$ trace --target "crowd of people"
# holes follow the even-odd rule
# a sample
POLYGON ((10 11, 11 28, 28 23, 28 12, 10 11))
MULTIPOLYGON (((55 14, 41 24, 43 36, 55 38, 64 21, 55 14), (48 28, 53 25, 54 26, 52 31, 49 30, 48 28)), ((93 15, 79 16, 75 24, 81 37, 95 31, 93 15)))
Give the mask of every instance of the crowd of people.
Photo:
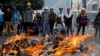
MULTIPOLYGON (((9 35, 13 33, 13 35, 20 34, 22 32, 26 32, 30 29, 34 29, 37 33, 41 33, 42 36, 45 36, 46 34, 51 35, 56 35, 62 32, 66 35, 69 36, 69 35, 73 36, 73 32, 72 21, 74 19, 73 17, 73 13, 71 9, 72 8, 66 8, 66 13, 63 13, 64 9, 63 8, 59 8, 59 12, 57 15, 54 11, 54 9, 52 6, 50 9, 47 7, 45 7, 42 13, 37 12, 33 18, 33 9, 32 9, 29 7, 25 10, 21 12, 16 9, 18 8, 14 7, 13 7, 12 11, 11 8, 6 8, 6 10, 4 10, 0 9, 0 35, 4 34, 5 35, 9 35)), ((83 8, 79 14, 76 19, 77 24, 78 24, 76 36, 77 34, 78 36, 81 29, 82 27, 82 35, 86 34, 85 33, 85 28, 89 22, 89 20, 86 13, 86 10, 83 8)), ((100 11, 94 20, 94 27, 96 30, 95 36, 97 35, 98 29, 99 31, 99 37, 100 35, 100 11)))

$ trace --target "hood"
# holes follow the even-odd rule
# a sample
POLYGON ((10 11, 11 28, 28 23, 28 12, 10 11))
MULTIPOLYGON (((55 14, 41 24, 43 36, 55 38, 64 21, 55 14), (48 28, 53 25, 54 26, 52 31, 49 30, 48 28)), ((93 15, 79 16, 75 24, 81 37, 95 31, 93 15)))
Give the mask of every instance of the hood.
POLYGON ((72 10, 71 11, 70 9, 69 14, 68 14, 67 10, 65 15, 68 19, 69 18, 72 16, 72 10))

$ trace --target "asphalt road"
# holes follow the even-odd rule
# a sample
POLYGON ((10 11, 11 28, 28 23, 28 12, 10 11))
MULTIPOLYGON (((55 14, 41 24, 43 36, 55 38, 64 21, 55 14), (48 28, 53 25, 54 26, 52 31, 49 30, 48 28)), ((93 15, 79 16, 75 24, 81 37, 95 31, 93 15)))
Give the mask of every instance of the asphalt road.
MULTIPOLYGON (((85 43, 92 43, 93 48, 94 52, 98 53, 99 56, 100 54, 100 37, 98 35, 97 37, 93 36, 92 37, 86 40, 85 43)), ((7 38, 10 38, 10 36, 0 36, 0 45, 1 45, 5 42, 7 38)), ((86 33, 88 33, 92 34, 94 31, 94 30, 90 25, 89 28, 86 28, 86 33)), ((76 33, 76 30, 75 31, 76 33)), ((76 54, 76 56, 77 56, 77 55, 76 54)))

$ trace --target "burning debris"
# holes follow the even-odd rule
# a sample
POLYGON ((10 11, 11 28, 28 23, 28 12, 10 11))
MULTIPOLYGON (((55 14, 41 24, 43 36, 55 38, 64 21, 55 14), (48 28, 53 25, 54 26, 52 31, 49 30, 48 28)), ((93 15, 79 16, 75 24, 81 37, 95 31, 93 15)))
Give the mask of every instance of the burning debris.
POLYGON ((77 36, 69 37, 65 37, 65 38, 60 36, 52 37, 54 36, 49 36, 47 35, 44 39, 40 40, 36 40, 40 38, 32 36, 26 36, 25 34, 21 34, 21 35, 14 36, 10 38, 1 46, 0 51, 0 56, 4 56, 5 54, 5 56, 9 55, 14 56, 62 56, 66 53, 70 53, 72 54, 80 52, 87 52, 89 49, 90 48, 86 45, 82 44, 86 39, 91 37, 92 36, 88 34, 83 36, 77 36))

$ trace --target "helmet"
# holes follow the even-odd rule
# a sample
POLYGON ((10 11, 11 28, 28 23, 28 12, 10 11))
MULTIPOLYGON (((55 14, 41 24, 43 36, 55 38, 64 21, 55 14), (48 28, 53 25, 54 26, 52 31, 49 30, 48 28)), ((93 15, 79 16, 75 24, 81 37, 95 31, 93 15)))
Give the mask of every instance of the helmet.
POLYGON ((52 7, 50 7, 50 9, 55 9, 52 7))
POLYGON ((47 7, 43 8, 48 10, 50 8, 47 7))
POLYGON ((86 11, 86 9, 84 8, 82 8, 81 11, 86 11))

